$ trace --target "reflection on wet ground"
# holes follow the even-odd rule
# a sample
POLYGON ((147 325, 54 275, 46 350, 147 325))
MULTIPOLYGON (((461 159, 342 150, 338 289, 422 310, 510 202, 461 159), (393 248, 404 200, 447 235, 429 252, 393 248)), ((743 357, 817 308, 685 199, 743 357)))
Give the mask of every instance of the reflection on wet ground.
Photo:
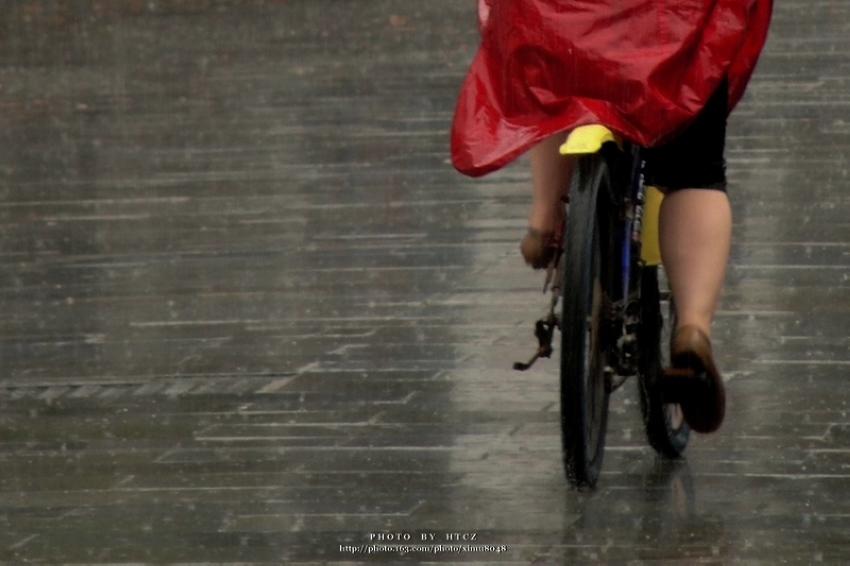
POLYGON ((557 563, 844 562, 848 557, 846 495, 850 449, 845 379, 850 321, 847 167, 848 6, 838 0, 778 2, 772 36, 751 89, 732 119, 728 153, 736 226, 732 265, 715 334, 730 397, 728 420, 719 434, 693 439, 685 462, 658 462, 643 439, 635 390, 628 388, 614 396, 604 473, 595 493, 568 490, 560 468, 555 361, 518 375, 510 367, 534 348, 531 324, 545 307, 538 278, 524 269, 517 250, 529 194, 524 162, 475 182, 457 175, 447 162, 447 128, 457 87, 477 39, 472 5, 454 0, 354 2, 245 0, 96 1, 28 0, 0 3, 0 360, 0 560, 11 563, 232 562, 246 563, 403 562, 557 563), (385 547, 424 543, 430 556, 385 547))

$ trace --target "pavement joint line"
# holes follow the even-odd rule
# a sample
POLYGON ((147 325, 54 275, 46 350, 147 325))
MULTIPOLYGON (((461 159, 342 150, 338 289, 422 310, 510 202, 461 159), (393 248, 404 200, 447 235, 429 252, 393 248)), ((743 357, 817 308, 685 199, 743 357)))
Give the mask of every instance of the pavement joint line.
POLYGON ((256 394, 261 395, 276 393, 285 387, 295 379, 295 377, 301 375, 312 366, 317 366, 320 362, 313 362, 296 370, 294 376, 289 376, 276 379, 267 384, 255 392, 256 394))
POLYGON ((38 537, 38 534, 33 534, 9 546, 9 550, 18 550, 22 548, 31 541, 38 537))
POLYGON ((752 363, 760 365, 798 365, 829 366, 846 366, 850 365, 850 360, 801 360, 779 359, 756 359, 752 363))

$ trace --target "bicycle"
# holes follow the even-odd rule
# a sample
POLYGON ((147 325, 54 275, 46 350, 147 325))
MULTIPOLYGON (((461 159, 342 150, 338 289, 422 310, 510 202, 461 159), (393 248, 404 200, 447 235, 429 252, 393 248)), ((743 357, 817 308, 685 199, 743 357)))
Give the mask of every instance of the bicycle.
POLYGON ((605 126, 593 125, 578 127, 569 134, 560 153, 575 157, 576 163, 565 208, 566 222, 560 256, 546 278, 553 294, 548 313, 534 324, 539 349, 528 362, 514 364, 515 370, 526 371, 539 358, 551 356, 555 329, 561 332, 560 399, 563 460, 567 479, 575 487, 595 487, 602 467, 610 395, 632 377, 637 376, 645 434, 651 447, 664 457, 678 458, 686 448, 691 433, 675 401, 663 388, 663 371, 668 357, 669 333, 676 317, 672 295, 662 283, 657 227, 662 193, 642 182, 640 147, 618 138, 605 126))

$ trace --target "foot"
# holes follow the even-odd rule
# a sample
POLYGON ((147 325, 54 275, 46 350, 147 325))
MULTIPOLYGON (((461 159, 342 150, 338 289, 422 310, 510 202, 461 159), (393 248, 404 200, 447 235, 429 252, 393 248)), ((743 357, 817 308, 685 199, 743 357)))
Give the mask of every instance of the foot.
POLYGON ((551 210, 546 211, 546 214, 538 213, 537 208, 533 204, 532 211, 529 215, 529 228, 520 245, 520 251, 527 265, 535 269, 544 269, 550 266, 552 262, 556 260, 562 249, 563 244, 562 240, 565 229, 565 222, 562 212, 553 217, 551 210), (545 224, 547 228, 542 229, 537 227, 545 224))
POLYGON ((722 379, 714 363, 710 341, 707 335, 695 325, 687 325, 677 329, 671 343, 671 367, 665 371, 665 390, 670 401, 679 403, 685 420, 692 430, 701 433, 715 432, 721 425, 725 415, 725 391, 722 379))
POLYGON ((547 268, 556 257, 560 250, 560 238, 556 236, 554 232, 545 233, 532 228, 529 228, 520 245, 520 251, 526 263, 534 269, 542 269, 547 268))

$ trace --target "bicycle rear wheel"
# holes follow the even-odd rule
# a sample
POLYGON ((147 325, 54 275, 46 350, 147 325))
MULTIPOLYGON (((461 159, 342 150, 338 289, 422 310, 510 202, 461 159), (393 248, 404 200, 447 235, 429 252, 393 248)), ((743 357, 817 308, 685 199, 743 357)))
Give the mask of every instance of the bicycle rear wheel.
POLYGON ((562 295, 563 307, 561 325, 562 346, 560 375, 562 442, 565 471, 568 480, 574 487, 593 487, 601 470, 605 442, 611 377, 607 360, 611 337, 607 314, 610 310, 611 270, 608 265, 611 249, 612 228, 609 207, 611 175, 604 154, 595 154, 581 157, 574 172, 575 179, 571 190, 564 258, 565 262, 562 295))
POLYGON ((661 455, 671 458, 680 457, 687 445, 690 435, 690 429, 684 421, 679 404, 665 403, 661 386, 664 368, 669 362, 669 345, 673 328, 675 324, 675 309, 671 298, 667 303, 667 317, 664 313, 659 284, 659 267, 647 266, 642 269, 641 292, 641 323, 638 334, 638 340, 640 349, 639 368, 639 382, 640 403, 646 435, 650 445, 661 455))

